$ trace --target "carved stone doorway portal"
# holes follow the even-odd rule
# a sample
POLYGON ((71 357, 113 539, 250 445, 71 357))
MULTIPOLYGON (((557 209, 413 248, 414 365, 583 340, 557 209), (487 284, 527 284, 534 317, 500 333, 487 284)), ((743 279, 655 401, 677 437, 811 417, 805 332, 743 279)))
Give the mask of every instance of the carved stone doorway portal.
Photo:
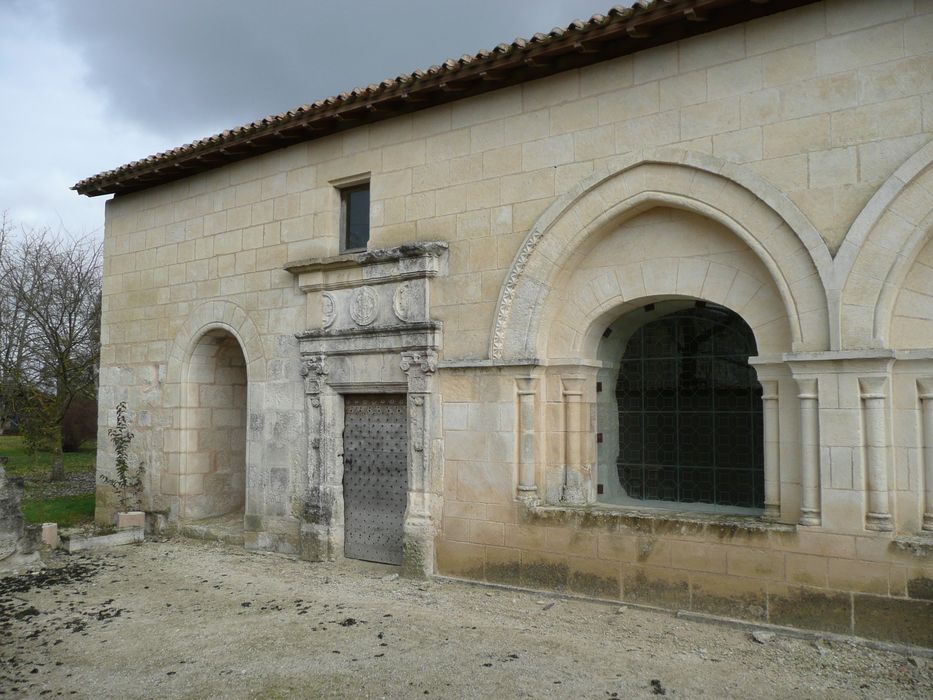
POLYGON ((296 510, 300 513, 302 556, 311 560, 334 559, 342 556, 399 564, 406 575, 423 576, 434 572, 434 540, 442 503, 443 461, 439 398, 435 379, 442 324, 430 318, 430 279, 446 271, 446 243, 417 243, 396 248, 296 263, 286 268, 298 277, 298 287, 309 295, 309 317, 319 316, 320 324, 298 335, 305 387, 308 458, 306 476, 296 510))

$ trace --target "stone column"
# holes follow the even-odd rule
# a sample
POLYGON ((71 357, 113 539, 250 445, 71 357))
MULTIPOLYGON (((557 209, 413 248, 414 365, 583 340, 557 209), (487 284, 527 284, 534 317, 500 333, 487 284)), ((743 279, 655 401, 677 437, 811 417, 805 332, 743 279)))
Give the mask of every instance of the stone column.
POLYGON ((819 427, 818 383, 816 378, 797 378, 800 406, 801 470, 801 512, 799 524, 806 526, 819 526, 821 522, 821 515, 819 427))
POLYGON ((887 379, 883 377, 859 378, 860 395, 864 412, 866 465, 868 488, 868 511, 866 521, 866 529, 878 531, 893 531, 893 523, 889 505, 888 482, 888 457, 886 409, 886 391, 887 379))
POLYGON ((303 558, 313 561, 321 561, 334 558, 335 554, 332 534, 334 494, 329 493, 327 485, 325 450, 325 411, 322 401, 322 390, 326 385, 326 376, 328 372, 324 355, 305 356, 300 372, 304 379, 306 400, 307 442, 308 468, 302 484, 303 497, 302 522, 300 527, 301 553, 303 558))
POLYGON ((764 511, 763 518, 772 521, 779 520, 781 514, 780 497, 780 446, 779 423, 779 384, 777 380, 762 380, 761 383, 763 391, 762 397, 763 409, 764 487, 764 511))
POLYGON ((519 406, 518 417, 519 443, 518 458, 519 456, 518 496, 522 501, 531 502, 537 499, 536 473, 537 469, 536 448, 536 418, 535 403, 538 378, 530 377, 516 379, 519 406))
POLYGON ((584 489, 585 481, 583 471, 582 454, 582 445, 583 427, 582 423, 583 405, 583 390, 585 379, 581 378, 562 378, 562 393, 564 409, 565 451, 564 459, 565 463, 565 479, 562 497, 562 501, 569 504, 583 504, 587 501, 584 489))
POLYGON ((405 516, 402 571, 408 577, 424 577, 433 573, 435 528, 434 517, 435 496, 440 487, 442 458, 439 452, 438 398, 433 386, 437 363, 437 353, 432 350, 402 352, 400 366, 408 377, 409 471, 408 504, 405 516))
POLYGON ((922 527, 923 531, 933 531, 933 378, 923 378, 918 380, 918 393, 921 404, 921 425, 922 457, 925 493, 922 527))

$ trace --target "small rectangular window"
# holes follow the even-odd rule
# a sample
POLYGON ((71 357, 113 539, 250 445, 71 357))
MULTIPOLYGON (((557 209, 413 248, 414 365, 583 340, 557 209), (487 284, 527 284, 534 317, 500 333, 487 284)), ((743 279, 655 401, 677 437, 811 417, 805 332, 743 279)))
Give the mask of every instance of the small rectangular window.
POLYGON ((370 208, 370 188, 368 184, 341 189, 341 252, 363 251, 367 248, 370 232, 369 224, 370 208))

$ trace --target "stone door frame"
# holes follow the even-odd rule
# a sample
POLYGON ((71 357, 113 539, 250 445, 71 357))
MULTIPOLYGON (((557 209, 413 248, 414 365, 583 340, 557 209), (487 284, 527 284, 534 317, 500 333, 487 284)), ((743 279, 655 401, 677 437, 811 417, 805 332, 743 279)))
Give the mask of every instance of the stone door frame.
POLYGON ((305 408, 307 432, 307 470, 297 496, 302 556, 313 561, 343 557, 344 531, 343 498, 343 396, 350 393, 407 393, 408 429, 408 501, 404 523, 403 572, 411 576, 427 576, 434 572, 434 541, 441 512, 444 467, 440 419, 440 398, 436 386, 437 354, 441 347, 442 323, 431 318, 431 279, 447 272, 447 244, 442 242, 418 242, 390 248, 291 263, 284 268, 296 276, 296 287, 308 295, 308 318, 312 327, 297 335, 305 385, 305 408))
MULTIPOLYGON (((324 353, 302 353, 302 373, 305 385, 308 450, 307 478, 304 485, 301 533, 302 555, 309 560, 336 560, 344 557, 343 447, 344 413, 344 397, 349 394, 405 394, 407 401, 408 424, 408 499, 403 528, 403 572, 410 576, 428 576, 434 572, 434 542, 440 510, 443 466, 440 442, 440 398, 435 385, 437 354, 432 347, 398 353, 398 376, 395 381, 354 381, 353 377, 360 375, 354 369, 372 359, 369 354, 328 356, 324 353)), ((380 353, 380 360, 386 360, 388 353, 380 353)))

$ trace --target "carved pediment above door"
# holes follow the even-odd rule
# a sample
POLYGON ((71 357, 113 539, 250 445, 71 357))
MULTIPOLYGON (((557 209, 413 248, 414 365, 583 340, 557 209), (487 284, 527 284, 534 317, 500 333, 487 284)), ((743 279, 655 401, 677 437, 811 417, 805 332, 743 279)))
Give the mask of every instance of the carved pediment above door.
POLYGON ((308 295, 307 327, 309 332, 319 332, 330 336, 398 330, 406 326, 430 324, 430 279, 447 273, 447 242, 424 242, 331 257, 294 261, 284 268, 296 276, 297 286, 308 295))

